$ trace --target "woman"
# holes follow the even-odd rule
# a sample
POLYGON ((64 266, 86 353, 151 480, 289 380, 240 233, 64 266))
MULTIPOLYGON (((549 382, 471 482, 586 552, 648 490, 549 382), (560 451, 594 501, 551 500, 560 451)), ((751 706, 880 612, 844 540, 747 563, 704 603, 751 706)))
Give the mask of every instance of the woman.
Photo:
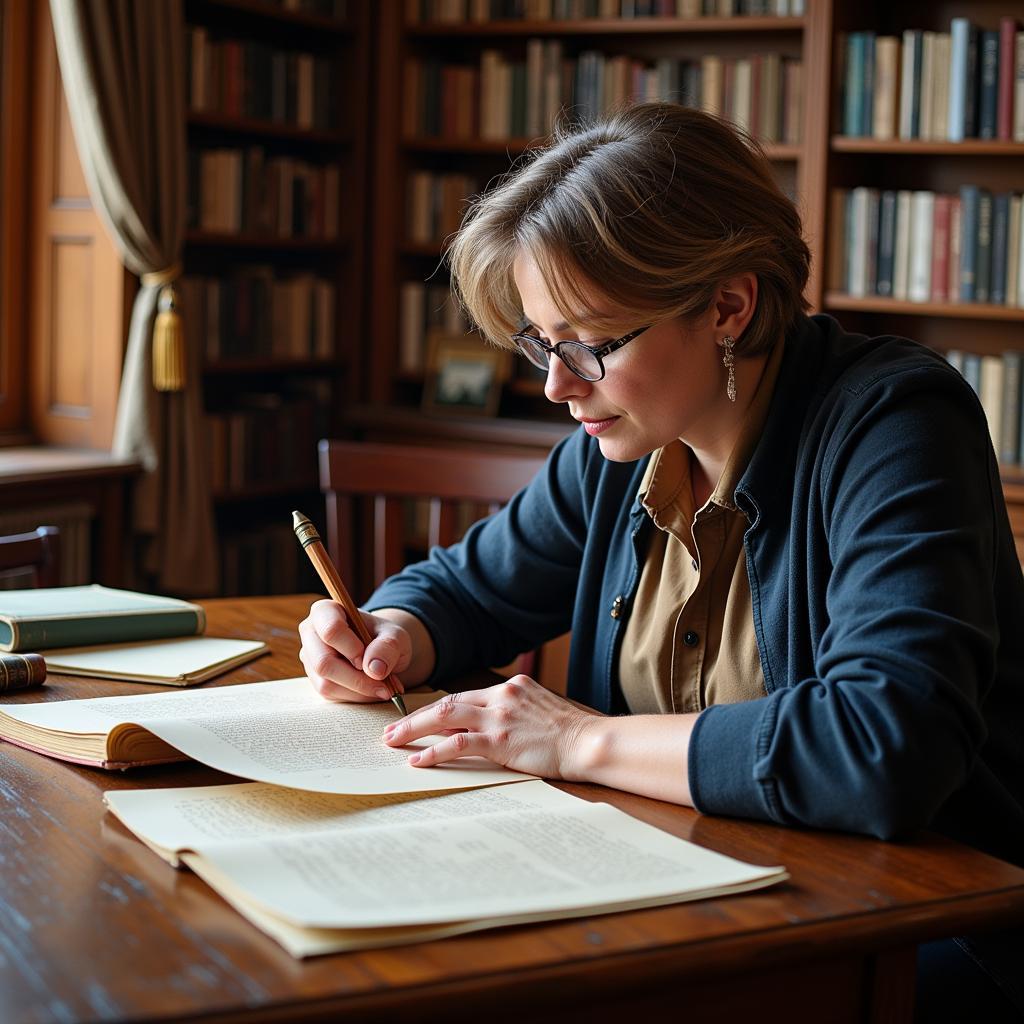
MULTIPOLYGON (((903 339, 847 335, 830 317, 807 317, 802 296, 810 262, 796 210, 776 185, 764 155, 720 121, 682 106, 646 104, 556 140, 473 206, 449 253, 454 283, 467 311, 490 342, 515 349, 548 372, 544 391, 583 425, 551 454, 544 472, 502 512, 471 529, 464 540, 385 582, 366 607, 374 640, 364 651, 337 604, 319 602, 301 627, 303 662, 317 691, 332 700, 386 700, 382 682, 394 670, 408 684, 448 680, 471 668, 499 664, 571 628, 569 695, 592 711, 561 700, 522 675, 493 688, 453 695, 392 725, 384 738, 395 746, 432 733, 446 737, 409 760, 424 767, 471 754, 550 778, 591 781, 723 814, 892 837, 925 825, 1024 865, 1024 588, 983 413, 972 391, 939 355, 903 339)), ((976 967, 954 948, 967 976, 976 967)))

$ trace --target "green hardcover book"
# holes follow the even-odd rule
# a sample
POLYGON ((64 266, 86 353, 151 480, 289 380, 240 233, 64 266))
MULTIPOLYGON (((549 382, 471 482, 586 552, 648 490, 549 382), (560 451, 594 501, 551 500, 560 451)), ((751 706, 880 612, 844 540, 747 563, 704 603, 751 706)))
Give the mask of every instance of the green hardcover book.
POLYGON ((155 596, 91 585, 71 587, 0 592, 0 651, 15 651, 156 639, 201 634, 205 628, 205 611, 199 606, 179 599, 155 596))

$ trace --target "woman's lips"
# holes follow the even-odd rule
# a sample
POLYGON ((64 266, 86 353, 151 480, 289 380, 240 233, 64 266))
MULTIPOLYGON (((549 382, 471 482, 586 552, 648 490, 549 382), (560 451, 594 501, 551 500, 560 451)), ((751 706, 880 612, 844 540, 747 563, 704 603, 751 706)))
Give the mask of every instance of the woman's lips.
POLYGON ((596 420, 582 419, 580 421, 588 435, 595 436, 610 428, 619 419, 618 415, 610 418, 596 420))

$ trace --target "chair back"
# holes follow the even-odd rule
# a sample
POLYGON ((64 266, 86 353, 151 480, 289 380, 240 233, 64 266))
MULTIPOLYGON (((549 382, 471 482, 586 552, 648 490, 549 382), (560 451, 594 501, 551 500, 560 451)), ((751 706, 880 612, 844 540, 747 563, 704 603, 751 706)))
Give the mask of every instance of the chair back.
POLYGON ((425 499, 429 508, 426 537, 427 545, 447 545, 456 541, 460 527, 498 510, 543 467, 544 456, 486 452, 478 450, 410 446, 395 444, 322 440, 319 445, 320 486, 326 497, 328 550, 357 603, 367 598, 371 590, 406 564, 407 541, 405 506, 409 499, 425 499), (365 525, 371 544, 365 545, 356 524, 365 525), (370 505, 367 519, 359 519, 359 502, 370 505), (358 537, 361 551, 355 550, 358 537))
POLYGON ((31 532, 0 537, 0 579, 9 578, 15 574, 26 574, 33 578, 35 587, 54 587, 59 585, 59 528, 52 526, 42 526, 31 532))

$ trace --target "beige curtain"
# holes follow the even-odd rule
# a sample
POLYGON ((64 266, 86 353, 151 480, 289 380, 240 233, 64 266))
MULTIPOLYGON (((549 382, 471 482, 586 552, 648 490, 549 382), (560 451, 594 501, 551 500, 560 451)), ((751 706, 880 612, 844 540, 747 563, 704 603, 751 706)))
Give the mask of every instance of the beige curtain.
POLYGON ((145 470, 133 496, 135 547, 146 585, 172 593, 203 595, 216 591, 217 571, 212 508, 203 442, 198 353, 190 352, 188 381, 184 392, 157 392, 152 385, 151 339, 159 287, 143 275, 174 276, 181 254, 185 222, 186 180, 184 19, 181 0, 50 0, 59 60, 76 141, 92 199, 120 249, 127 268, 143 278, 132 313, 113 442, 114 453, 138 460, 145 470))

